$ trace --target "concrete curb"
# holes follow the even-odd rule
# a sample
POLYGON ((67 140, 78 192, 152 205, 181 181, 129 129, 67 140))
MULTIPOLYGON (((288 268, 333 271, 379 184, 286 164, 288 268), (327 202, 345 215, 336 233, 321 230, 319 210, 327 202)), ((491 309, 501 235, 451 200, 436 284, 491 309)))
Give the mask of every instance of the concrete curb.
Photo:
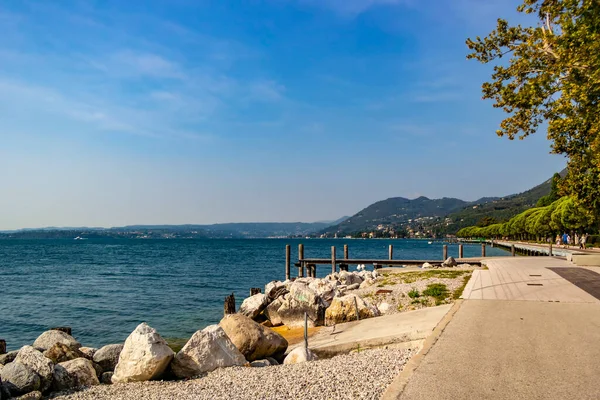
POLYGON ((461 306, 464 300, 460 299, 455 302, 453 306, 441 320, 430 335, 425 340, 422 348, 419 353, 412 357, 400 373, 388 387, 380 399, 383 400, 394 400, 399 399, 410 378, 419 366, 424 358, 439 338, 448 324, 452 319, 461 306))

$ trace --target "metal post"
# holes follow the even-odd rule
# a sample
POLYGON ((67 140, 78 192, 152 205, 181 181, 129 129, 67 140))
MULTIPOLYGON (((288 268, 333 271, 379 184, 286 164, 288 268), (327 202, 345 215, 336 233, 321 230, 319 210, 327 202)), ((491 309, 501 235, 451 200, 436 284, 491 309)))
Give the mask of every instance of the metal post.
POLYGON ((356 319, 359 320, 360 320, 359 312, 357 302, 357 298, 358 297, 354 296, 354 300, 356 315, 356 319))
POLYGON ((290 245, 286 245, 286 255, 285 274, 285 278, 286 280, 290 280, 291 276, 290 270, 291 260, 291 247, 290 245))
POLYGON ((443 257, 442 257, 444 261, 448 258, 448 245, 443 245, 443 257))
POLYGON ((305 311, 304 320, 304 341, 305 349, 308 349, 308 316, 306 312, 305 311))

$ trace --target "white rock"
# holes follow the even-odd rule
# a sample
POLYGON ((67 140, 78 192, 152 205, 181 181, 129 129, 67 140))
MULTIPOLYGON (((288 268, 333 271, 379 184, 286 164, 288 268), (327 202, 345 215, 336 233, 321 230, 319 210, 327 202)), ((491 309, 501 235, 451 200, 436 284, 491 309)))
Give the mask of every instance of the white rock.
POLYGON ((456 260, 452 257, 448 257, 442 264, 443 267, 455 267, 457 264, 456 260))
POLYGON ((433 265, 427 262, 425 262, 422 266, 421 268, 424 269, 428 269, 433 268, 433 265))
POLYGON ((245 299, 240 307, 239 312, 240 313, 254 320, 264 309, 268 304, 268 296, 264 294, 260 293, 249 297, 245 299))
POLYGON ((157 331, 149 326, 145 323, 141 323, 129 336, 126 340, 112 379, 113 383, 144 381, 155 379, 161 376, 174 356, 173 352, 169 347, 164 339, 159 335, 157 331))
POLYGON ((335 295, 335 290, 336 284, 335 286, 334 281, 323 279, 317 279, 309 284, 308 287, 314 291, 324 301, 329 305, 329 304, 335 295))
POLYGON ((222 328, 217 325, 211 325, 202 330, 197 331, 177 354, 174 359, 171 365, 172 370, 178 378, 186 378, 195 376, 221 368, 235 366, 241 366, 246 363, 246 359, 235 346, 222 328))
POLYGON ((287 340, 277 333, 267 327, 263 326, 248 318, 240 314, 227 315, 220 321, 220 325, 236 348, 242 353, 246 360, 251 361, 259 360, 268 357, 278 358, 284 355, 288 345, 287 340))
POLYGON ((311 327, 323 325, 324 311, 328 304, 313 290, 304 284, 295 282, 289 288, 290 292, 283 297, 283 301, 277 312, 283 323, 289 328, 304 327, 304 317, 305 311, 308 315, 308 325, 311 327))
POLYGON ((378 271, 374 270, 372 272, 372 277, 373 279, 377 279, 380 275, 380 273, 378 271))
POLYGON ((317 360, 319 358, 309 349, 302 346, 293 350, 288 354, 284 360, 283 364, 294 364, 317 360))
POLYGON ((390 309, 390 304, 386 302, 380 303, 377 307, 381 314, 386 314, 390 309))
POLYGON ((335 297, 329 308, 327 308, 325 315, 325 321, 326 325, 331 325, 339 323, 347 322, 356 320, 356 304, 358 307, 358 313, 361 320, 364 319, 379 316, 380 313, 376 306, 371 305, 358 295, 354 294, 349 294, 342 297, 335 297))
POLYGON ((357 283, 359 284, 362 283, 363 279, 358 273, 353 273, 345 271, 341 271, 339 274, 339 279, 341 283, 345 285, 349 285, 357 283))
POLYGON ((40 348, 45 350, 49 349, 56 343, 62 343, 70 347, 75 348, 81 348, 81 344, 71 336, 64 332, 56 330, 50 330, 43 333, 37 338, 33 344, 33 347, 40 348))
POLYGON ((272 281, 265 285, 265 290, 264 292, 267 296, 272 290, 276 290, 279 288, 284 287, 286 286, 284 282, 278 281, 272 281))
POLYGON ((375 284, 376 282, 374 279, 370 278, 368 279, 367 279, 360 284, 360 289, 363 289, 371 286, 375 284))
POLYGON ((23 346, 14 361, 15 363, 19 363, 32 369, 40 378, 40 385, 39 390, 43 392, 49 388, 52 382, 54 367, 54 363, 40 352, 31 346, 23 346))

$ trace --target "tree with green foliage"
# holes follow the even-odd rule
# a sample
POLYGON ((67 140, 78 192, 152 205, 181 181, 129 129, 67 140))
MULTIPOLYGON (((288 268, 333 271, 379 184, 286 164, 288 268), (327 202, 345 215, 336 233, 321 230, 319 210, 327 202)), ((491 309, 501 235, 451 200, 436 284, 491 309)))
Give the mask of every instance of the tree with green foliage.
POLYGON ((559 191, 559 186, 562 178, 559 173, 555 173, 551 181, 551 192, 547 195, 540 198, 537 203, 535 207, 544 207, 549 205, 560 198, 559 191))
POLYGON ((501 123, 497 135, 522 139, 538 130, 543 124, 547 122, 547 136, 552 142, 552 152, 565 155, 568 159, 568 174, 561 183, 561 191, 594 215, 600 214, 600 0, 525 0, 518 8, 519 12, 532 15, 538 23, 534 26, 510 26, 506 20, 499 18, 496 28, 485 38, 467 39, 467 45, 471 51, 467 58, 494 64, 494 71, 489 82, 483 84, 483 98, 494 100, 494 107, 503 109, 508 115, 501 123))

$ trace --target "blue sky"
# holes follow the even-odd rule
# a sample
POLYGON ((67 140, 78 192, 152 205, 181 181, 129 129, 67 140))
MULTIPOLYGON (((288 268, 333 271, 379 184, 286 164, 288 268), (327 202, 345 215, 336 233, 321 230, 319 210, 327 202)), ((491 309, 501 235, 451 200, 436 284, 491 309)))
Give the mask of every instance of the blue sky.
POLYGON ((491 70, 466 58, 465 38, 490 32, 498 15, 514 20, 517 2, 502 0, 288 0, 253 1, 153 0, 142 2, 104 1, 8 1, 0 3, 0 210, 0 229, 47 226, 110 226, 145 223, 204 223, 250 221, 308 221, 332 219, 352 214, 375 201, 394 196, 460 197, 466 200, 519 192, 543 181, 564 166, 564 158, 550 154, 544 131, 523 141, 509 141, 494 134, 503 114, 481 99, 480 86, 491 70))

